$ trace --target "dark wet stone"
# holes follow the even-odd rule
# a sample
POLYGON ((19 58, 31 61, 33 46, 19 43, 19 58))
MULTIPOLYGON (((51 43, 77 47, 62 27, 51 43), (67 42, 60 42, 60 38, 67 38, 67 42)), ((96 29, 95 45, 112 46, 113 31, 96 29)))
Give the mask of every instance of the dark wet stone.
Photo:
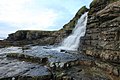
MULTIPOLYGON (((19 53, 10 53, 13 52, 11 51, 15 52, 15 50, 18 52, 20 51, 21 53, 21 48, 17 48, 11 47, 13 48, 8 48, 0 50, 3 55, 1 55, 0 62, 0 79, 11 79, 13 78, 21 80, 25 79, 25 80, 42 79, 46 79, 48 80, 52 78, 54 80, 64 79, 63 78, 66 80, 70 78, 74 80, 74 79, 78 80, 82 79, 98 80, 102 79, 105 80, 109 80, 109 78, 102 75, 103 74, 97 73, 99 75, 96 75, 97 69, 92 71, 88 71, 92 69, 87 69, 88 67, 88 66, 91 67, 96 66, 94 62, 95 59, 93 57, 89 57, 85 55, 81 54, 76 53, 78 52, 73 52, 65 53, 51 50, 47 49, 45 49, 41 46, 33 46, 35 47, 31 47, 31 49, 25 50, 24 54, 19 53), (61 71, 60 73, 56 74, 57 73, 53 74, 53 71, 61 71), (37 63, 43 63, 46 62, 49 64, 45 64, 39 65, 37 63), (78 66, 79 65, 81 66, 79 67, 74 68, 72 67, 78 66), (87 66, 87 67, 81 67, 82 65, 87 66), (4 55, 7 55, 8 57, 7 59, 4 55), (47 67, 45 67, 41 65, 45 65, 47 67), (87 73, 90 72, 90 75, 87 73), (94 71, 95 73, 91 73, 94 71), (20 61, 16 60, 19 59, 20 61), (63 71, 65 71, 66 72, 61 72, 63 71), (11 57, 13 58, 10 58, 11 57), (22 58, 24 59, 21 59, 22 58), (42 62, 39 62, 40 61, 42 62), (69 71, 71 72, 68 72, 69 71), (66 74, 63 74, 64 73, 66 74), (96 76, 93 76, 94 75, 96 76)), ((110 68, 109 71, 111 74, 113 73, 112 68, 111 69, 109 65, 108 68, 110 68)), ((114 73, 117 74, 116 70, 115 69, 114 73)), ((105 72, 102 72, 102 73, 106 75, 105 72)), ((103 65, 99 64, 99 65, 104 67, 103 65)))
POLYGON ((17 53, 10 53, 6 55, 8 56, 7 57, 13 58, 17 59, 24 60, 32 62, 43 63, 47 63, 48 62, 48 58, 44 57, 46 58, 42 58, 33 56, 27 54, 17 53))
MULTIPOLYGON (((5 61, 9 63, 1 66, 0 67, 0 80, 14 80, 11 78, 15 78, 15 80, 17 79, 18 80, 25 80, 23 79, 28 80, 29 80, 29 78, 33 80, 36 79, 41 79, 42 80, 47 79, 45 80, 49 79, 48 80, 51 78, 51 73, 46 67, 36 64, 26 62, 22 62, 17 60, 7 60, 5 61)), ((0 63, 1 65, 1 61, 0 63)))
POLYGON ((42 58, 42 63, 47 63, 48 62, 48 58, 42 58))
POLYGON ((20 80, 29 78, 34 79, 42 80, 46 80, 49 79, 47 80, 51 79, 51 72, 48 72, 50 71, 46 68, 42 66, 38 67, 34 67, 36 68, 30 70, 22 75, 21 76, 20 78, 19 76, 20 80))
POLYGON ((66 50, 61 49, 60 52, 66 52, 66 50))

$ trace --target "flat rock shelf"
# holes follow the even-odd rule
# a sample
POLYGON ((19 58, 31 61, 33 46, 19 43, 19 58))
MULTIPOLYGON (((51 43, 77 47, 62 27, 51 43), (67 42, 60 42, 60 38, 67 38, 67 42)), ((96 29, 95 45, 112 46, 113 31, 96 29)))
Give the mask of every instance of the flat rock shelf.
MULTIPOLYGON (((51 46, 25 46, 23 47, 11 47, 1 48, 0 51, 0 80, 85 80, 83 79, 92 80, 111 80, 111 76, 102 69, 100 69, 98 64, 100 64, 100 61, 96 62, 95 58, 78 53, 79 52, 71 51, 59 52, 56 50, 50 48, 54 48, 51 46), (97 66, 99 67, 94 67, 97 66), (101 75, 102 74, 104 75, 101 75)), ((120 80, 118 78, 117 76, 116 80, 120 80)), ((112 78, 114 78, 113 76, 112 78)))

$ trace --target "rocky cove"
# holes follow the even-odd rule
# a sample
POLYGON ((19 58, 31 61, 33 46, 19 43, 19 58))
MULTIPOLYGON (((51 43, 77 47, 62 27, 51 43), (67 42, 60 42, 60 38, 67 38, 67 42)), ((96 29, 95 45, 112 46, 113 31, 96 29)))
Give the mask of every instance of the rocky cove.
POLYGON ((14 33, 10 34, 9 35, 7 39, 3 40, 0 41, 0 80, 120 80, 120 0, 93 0, 91 4, 90 5, 90 9, 88 9, 84 6, 77 12, 75 16, 69 23, 65 24, 61 30, 55 31, 42 31, 24 30, 20 30, 14 33), (85 12, 88 12, 88 17, 86 27, 86 31, 85 35, 80 38, 79 42, 79 46, 77 51, 65 50, 61 50, 61 52, 52 49, 55 47, 57 47, 62 40, 71 34, 73 29, 75 28, 79 19, 85 12))

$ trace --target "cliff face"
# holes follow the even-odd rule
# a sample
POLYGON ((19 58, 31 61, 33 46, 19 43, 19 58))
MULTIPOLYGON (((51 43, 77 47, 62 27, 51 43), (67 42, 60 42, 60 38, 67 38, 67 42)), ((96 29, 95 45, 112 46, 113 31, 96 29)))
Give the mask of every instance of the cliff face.
POLYGON ((66 24, 65 24, 61 30, 57 31, 41 31, 37 30, 39 31, 29 30, 21 30, 14 32, 16 33, 9 34, 7 39, 4 41, 0 42, 0 45, 3 45, 3 42, 6 46, 6 42, 7 41, 10 45, 19 45, 17 46, 22 45, 32 44, 47 45, 56 44, 60 43, 63 39, 65 37, 69 35, 70 34, 77 23, 78 19, 80 18, 82 14, 85 14, 83 13, 88 11, 88 9, 84 6, 79 10, 78 10, 77 14, 75 16, 71 21, 66 24))
POLYGON ((95 0, 91 3, 90 8, 90 9, 88 17, 87 29, 85 37, 81 38, 82 40, 81 39, 81 44, 80 48, 82 52, 88 55, 94 56, 106 61, 107 60, 111 62, 120 63, 120 1, 118 0, 95 0))
POLYGON ((18 31, 14 32, 16 33, 9 34, 9 35, 5 42, 8 41, 12 43, 12 45, 19 45, 17 46, 22 45, 33 44, 46 45, 50 45, 56 43, 54 42, 58 42, 61 41, 59 40, 64 37, 65 33, 64 31, 41 31, 37 30, 39 31, 33 30, 20 30, 18 31), (61 38, 59 38, 58 37, 59 34, 59 37, 61 37, 61 38))
POLYGON ((32 31, 28 30, 20 30, 12 34, 9 34, 9 37, 6 39, 12 41, 12 40, 17 41, 26 39, 27 40, 33 40, 42 38, 50 36, 48 37, 52 37, 53 35, 51 34, 55 32, 49 31, 34 31, 30 30, 32 31))

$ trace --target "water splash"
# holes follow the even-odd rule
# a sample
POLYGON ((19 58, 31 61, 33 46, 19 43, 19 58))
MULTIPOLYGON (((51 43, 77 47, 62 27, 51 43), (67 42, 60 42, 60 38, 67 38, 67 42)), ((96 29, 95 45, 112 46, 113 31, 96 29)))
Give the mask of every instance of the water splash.
POLYGON ((64 50, 74 50, 74 51, 78 50, 80 39, 80 37, 84 36, 86 31, 87 18, 87 14, 89 12, 84 13, 78 21, 74 29, 75 30, 73 30, 71 35, 64 39, 61 45, 61 46, 58 47, 59 50, 63 49, 64 50))

